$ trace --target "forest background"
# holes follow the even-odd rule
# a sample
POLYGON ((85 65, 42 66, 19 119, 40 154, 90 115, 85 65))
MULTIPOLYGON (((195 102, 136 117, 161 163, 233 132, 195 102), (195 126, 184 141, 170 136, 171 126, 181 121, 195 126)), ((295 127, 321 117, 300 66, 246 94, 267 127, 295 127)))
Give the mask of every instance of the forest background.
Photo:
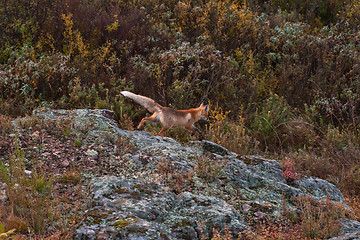
MULTIPOLYGON (((121 127, 131 130, 146 114, 146 110, 123 98, 119 91, 127 90, 152 98, 162 105, 182 109, 197 107, 202 101, 207 101, 211 108, 209 124, 199 123, 206 138, 240 154, 257 154, 278 159, 284 164, 292 165, 297 173, 323 178, 335 184, 352 200, 358 199, 360 190, 360 2, 356 0, 254 0, 193 1, 123 0, 0 0, 0 113, 3 119, 27 115, 35 108, 44 107, 67 109, 84 108, 106 108, 114 111, 116 120, 121 127)), ((167 135, 183 143, 199 138, 181 129, 173 129, 167 135)), ((154 132, 159 130, 159 126, 147 126, 147 130, 154 132)))

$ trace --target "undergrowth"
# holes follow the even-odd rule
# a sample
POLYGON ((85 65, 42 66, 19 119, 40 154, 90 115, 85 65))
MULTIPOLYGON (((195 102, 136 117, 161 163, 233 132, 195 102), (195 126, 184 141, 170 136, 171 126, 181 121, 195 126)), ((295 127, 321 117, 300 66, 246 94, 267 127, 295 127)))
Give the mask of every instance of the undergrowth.
POLYGON ((16 138, 14 152, 10 153, 8 165, 7 167, 4 163, 0 163, 0 175, 1 179, 6 185, 7 195, 8 199, 1 214, 1 218, 4 224, 5 229, 10 229, 15 228, 17 232, 27 232, 39 234, 40 233, 44 233, 54 218, 58 217, 52 208, 53 201, 52 196, 53 179, 51 176, 41 173, 41 170, 36 163, 31 171, 25 169, 24 160, 24 152, 19 146, 18 141, 16 138))
MULTIPOLYGON (((360 70, 359 43, 360 5, 358 1, 276 1, 185 1, 121 1, 91 2, 83 0, 25 1, 10 0, 0 6, 0 109, 0 152, 5 155, 8 137, 12 134, 12 117, 29 115, 37 107, 66 108, 106 108, 115 111, 115 119, 122 128, 132 130, 146 113, 144 109, 124 99, 120 92, 126 90, 152 98, 162 105, 182 109, 198 106, 203 101, 211 102, 210 124, 196 123, 206 139, 217 143, 239 154, 259 154, 280 159, 288 181, 296 181, 301 174, 323 178, 340 187, 349 199, 356 199, 360 189, 360 107, 360 70)), ((31 210, 25 212, 23 204, 33 204, 35 208, 51 201, 51 180, 39 173, 39 169, 31 169, 33 175, 27 180, 19 173, 23 171, 21 150, 17 150, 6 157, 13 162, 8 166, 2 165, 2 178, 7 181, 12 190, 4 216, 16 218, 20 229, 29 229, 33 232, 42 232, 47 222, 39 223, 31 210), (33 203, 23 196, 35 196, 33 203), (20 191, 17 185, 25 187, 20 191)), ((191 188, 191 179, 195 173, 209 181, 217 177, 217 168, 221 168, 221 163, 213 169, 207 166, 207 159, 198 158, 197 172, 177 172, 170 163, 159 163, 166 180, 177 193, 183 188, 191 188)), ((71 139, 73 147, 83 147, 81 136, 73 136, 71 123, 66 122, 56 125, 46 120, 31 119, 19 125, 41 137, 41 129, 47 125, 49 131, 61 140, 71 139)), ((203 138, 180 128, 168 130, 167 135, 183 143, 203 138)), ((127 140, 118 138, 116 154, 121 155, 133 150, 127 140)), ((79 181, 77 169, 66 173, 62 181, 75 183, 79 181)), ((147 125, 146 129, 155 135, 161 128, 157 125, 147 125)), ((51 214, 43 212, 38 215, 51 220, 51 214)))

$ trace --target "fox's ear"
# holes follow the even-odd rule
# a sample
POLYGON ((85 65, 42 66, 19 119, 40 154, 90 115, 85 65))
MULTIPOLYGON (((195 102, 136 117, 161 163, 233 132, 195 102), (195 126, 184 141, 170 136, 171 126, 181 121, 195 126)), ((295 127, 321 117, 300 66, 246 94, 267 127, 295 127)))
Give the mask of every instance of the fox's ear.
POLYGON ((209 111, 209 105, 206 105, 204 110, 207 112, 209 111))
POLYGON ((207 105, 207 101, 203 101, 200 106, 206 106, 207 105))

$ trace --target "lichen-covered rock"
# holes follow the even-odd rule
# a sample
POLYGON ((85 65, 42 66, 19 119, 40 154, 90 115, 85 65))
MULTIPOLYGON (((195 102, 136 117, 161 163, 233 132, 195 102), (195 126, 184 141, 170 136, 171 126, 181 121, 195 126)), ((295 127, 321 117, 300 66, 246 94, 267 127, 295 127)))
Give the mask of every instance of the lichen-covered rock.
POLYGON ((309 194, 319 198, 323 198, 330 197, 330 199, 335 201, 342 202, 344 201, 344 196, 336 186, 324 180, 317 178, 310 177, 297 181, 297 185, 303 190, 305 194, 309 194))
MULTIPOLYGON (((306 194, 318 199, 328 197, 335 201, 343 201, 344 197, 335 186, 321 179, 304 177, 299 181, 287 182, 279 162, 255 156, 240 156, 219 145, 206 140, 190 142, 185 147, 170 138, 165 138, 140 131, 126 131, 118 128, 115 121, 110 118, 114 114, 108 110, 53 110, 44 108, 34 111, 32 118, 54 121, 70 121, 72 131, 81 141, 84 155, 91 160, 92 168, 96 170, 106 162, 106 170, 107 176, 99 177, 98 172, 83 170, 92 188, 85 218, 77 232, 78 239, 200 239, 202 234, 209 238, 214 228, 222 231, 226 228, 230 229, 234 237, 248 226, 243 217, 264 218, 267 214, 278 218, 284 203, 288 204, 293 197, 306 194), (181 188, 175 192, 171 184, 181 188)), ((18 127, 20 119, 13 122, 18 127)))
POLYGON ((355 220, 346 219, 342 219, 342 226, 343 224, 342 231, 345 233, 347 233, 360 231, 360 222, 359 222, 355 220))
POLYGON ((223 147, 218 144, 205 140, 201 140, 203 141, 193 141, 188 143, 187 146, 200 149, 203 151, 205 151, 218 154, 223 156, 224 155, 234 154, 227 149, 223 147))
POLYGON ((342 233, 340 236, 329 239, 331 240, 360 240, 360 222, 353 220, 346 219, 342 219, 342 233))
POLYGON ((92 198, 84 221, 82 225, 78 230, 78 239, 95 239, 100 235, 106 235, 106 239, 198 239, 201 235, 210 236, 213 228, 218 229, 223 229, 227 226, 232 232, 239 232, 246 229, 246 224, 239 213, 232 207, 222 200, 210 197, 195 195, 189 192, 185 192, 179 195, 169 192, 164 192, 158 184, 152 183, 141 183, 140 181, 124 179, 111 176, 93 179, 91 183, 91 190, 92 198))
POLYGON ((352 232, 341 235, 340 236, 329 239, 330 240, 360 240, 360 231, 355 231, 357 232, 352 232))

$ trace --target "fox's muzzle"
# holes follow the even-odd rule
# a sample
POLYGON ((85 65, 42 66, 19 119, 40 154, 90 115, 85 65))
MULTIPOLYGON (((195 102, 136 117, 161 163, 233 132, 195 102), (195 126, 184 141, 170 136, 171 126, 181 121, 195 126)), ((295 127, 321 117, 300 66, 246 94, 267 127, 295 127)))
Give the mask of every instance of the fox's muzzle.
POLYGON ((207 117, 201 116, 199 120, 202 120, 208 122, 210 121, 206 118, 207 117))

